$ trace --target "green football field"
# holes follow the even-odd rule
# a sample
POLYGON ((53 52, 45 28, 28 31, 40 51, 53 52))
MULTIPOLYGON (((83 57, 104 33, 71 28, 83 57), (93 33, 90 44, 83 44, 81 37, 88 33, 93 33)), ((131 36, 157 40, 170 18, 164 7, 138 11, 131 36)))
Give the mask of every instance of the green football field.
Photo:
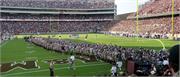
MULTIPOLYGON (((61 53, 57 53, 37 46, 30 43, 25 42, 23 39, 24 36, 30 36, 28 35, 16 35, 17 38, 2 43, 0 47, 1 51, 1 64, 5 63, 16 62, 18 63, 24 61, 36 61, 39 68, 27 69, 16 67, 6 72, 1 72, 1 76, 8 76, 6 77, 13 76, 49 76, 49 64, 44 61, 48 60, 59 59, 59 60, 66 59, 69 57, 70 57, 70 55, 61 53)), ((53 35, 33 35, 31 36, 42 37, 46 37, 50 36, 53 38, 65 39, 72 40, 76 42, 83 42, 92 43, 107 44, 116 45, 125 47, 136 48, 142 47, 145 48, 159 50, 164 48, 168 49, 174 45, 179 44, 180 44, 180 42, 179 41, 175 41, 168 39, 155 39, 135 38, 137 37, 131 38, 115 36, 100 34, 88 34, 88 37, 86 41, 85 38, 86 34, 80 34, 80 38, 69 38, 69 35, 67 34, 55 34, 53 35)), ((83 60, 77 59, 76 58, 75 66, 75 70, 70 70, 67 63, 61 64, 55 64, 55 75, 58 76, 97 76, 108 75, 110 74, 111 64, 106 63, 100 60, 93 62, 84 62, 83 60)))

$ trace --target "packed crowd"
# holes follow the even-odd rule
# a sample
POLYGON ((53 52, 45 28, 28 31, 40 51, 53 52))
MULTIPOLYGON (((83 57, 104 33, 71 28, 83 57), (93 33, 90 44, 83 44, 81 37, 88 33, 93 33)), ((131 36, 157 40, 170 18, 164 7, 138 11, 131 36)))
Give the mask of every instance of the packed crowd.
MULTIPOLYGON (((138 34, 141 36, 147 35, 148 34, 150 36, 158 35, 163 36, 171 33, 172 27, 171 18, 169 17, 163 17, 161 18, 156 18, 139 20, 139 22, 138 29, 137 28, 136 20, 132 20, 110 21, 59 21, 61 22, 50 21, 46 22, 46 21, 8 21, 1 21, 1 23, 2 31, 6 31, 9 33, 15 34, 24 33, 39 33, 58 32, 89 32, 106 31, 115 32, 125 34, 138 34), (137 33, 137 29, 138 31, 137 33)), ((180 34, 180 16, 176 16, 174 20, 174 33, 176 34, 180 34)))
POLYGON ((5 41, 13 38, 13 35, 7 32, 0 32, 0 44, 1 44, 5 41))
MULTIPOLYGON (((147 33, 154 34, 167 34, 171 33, 172 27, 171 17, 163 17, 159 18, 155 18, 147 19, 139 20, 138 22, 138 26, 137 28, 137 24, 136 20, 125 20, 112 22, 113 25, 111 29, 110 30, 110 31, 123 32, 134 33, 138 33, 143 34, 143 35, 147 33)), ((180 26, 179 19, 180 21, 180 16, 176 16, 174 19, 174 33, 176 34, 180 34, 180 26)))
POLYGON ((68 8, 75 9, 73 8, 80 9, 78 8, 83 9, 87 9, 102 8, 114 8, 114 0, 0 0, 1 5, 0 6, 4 6, 19 7, 29 7, 44 8, 68 8))
POLYGON ((8 14, 2 13, 1 15, 1 19, 34 19, 38 20, 49 19, 113 19, 114 17, 114 15, 112 14, 106 14, 102 15, 104 14, 92 15, 84 15, 70 14, 72 15, 68 14, 62 14, 54 15, 50 14, 50 15, 45 14, 47 15, 39 14, 41 15, 37 14, 39 15, 27 14, 8 14))
MULTIPOLYGON (((154 75, 163 75, 163 73, 164 69, 159 66, 164 66, 169 64, 168 59, 168 57, 169 53, 163 50, 159 51, 160 52, 151 49, 147 49, 139 48, 135 49, 131 48, 126 48, 115 45, 111 45, 95 44, 89 44, 84 42, 78 43, 68 40, 64 40, 48 38, 34 37, 29 37, 25 39, 37 45, 46 48, 44 49, 55 50, 56 52, 67 53, 77 53, 83 55, 92 55, 97 57, 98 58, 108 62, 112 63, 116 62, 118 57, 122 58, 120 60, 124 62, 129 59, 133 60, 136 64, 141 65, 154 65, 157 71, 155 71, 154 75), (121 56, 118 56, 119 55, 121 56)), ((150 70, 152 69, 147 69, 146 72, 150 75, 152 71, 150 70)), ((141 68, 145 68, 147 67, 143 67, 141 68)))
MULTIPOLYGON (((139 15, 145 15, 152 14, 165 13, 173 11, 172 10, 172 0, 151 0, 145 4, 141 7, 139 11, 139 15)), ((173 0, 175 1, 174 4, 174 11, 180 11, 180 0, 173 0)))
POLYGON ((103 32, 101 33, 115 36, 128 37, 133 37, 146 38, 158 39, 162 38, 163 39, 168 39, 168 37, 169 39, 168 34, 161 34, 155 33, 151 34, 153 33, 149 34, 151 33, 139 34, 135 33, 123 32, 117 33, 119 32, 109 32, 105 31, 107 32, 103 32))
POLYGON ((107 30, 109 26, 106 25, 111 21, 99 21, 101 22, 95 21, 68 21, 56 22, 52 22, 40 21, 42 22, 36 21, 16 21, 18 22, 10 21, 1 21, 1 28, 2 32, 6 32, 5 31, 12 34, 29 33, 41 33, 58 32, 96 32, 102 30, 107 30))

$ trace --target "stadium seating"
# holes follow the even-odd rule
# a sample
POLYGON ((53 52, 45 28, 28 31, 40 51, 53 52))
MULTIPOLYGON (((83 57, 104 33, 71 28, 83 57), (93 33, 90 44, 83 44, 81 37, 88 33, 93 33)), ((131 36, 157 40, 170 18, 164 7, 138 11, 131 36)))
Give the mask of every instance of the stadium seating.
MULTIPOLYGON (((171 33, 171 17, 162 17, 160 18, 155 18, 147 19, 139 20, 138 25, 139 23, 138 29, 139 27, 138 32, 144 34, 148 32, 149 33, 153 33, 151 34, 155 33, 166 34, 171 33)), ((136 20, 123 20, 119 22, 114 24, 114 26, 109 30, 112 31, 123 32, 136 33, 136 29, 137 25, 136 20)), ((174 18, 175 22, 174 20, 175 25, 174 23, 175 29, 175 34, 179 34, 180 33, 179 29, 180 25, 178 21, 179 21, 180 17, 180 16, 178 16, 174 18)))
MULTIPOLYGON (((140 8, 139 13, 139 15, 145 15, 152 14, 165 13, 173 11, 172 10, 172 2, 169 0, 152 0, 147 3, 143 5, 145 6, 142 6, 142 8, 140 8)), ((174 11, 180 11, 180 1, 178 0, 173 0, 175 1, 174 4, 174 11)))
POLYGON ((9 33, 13 34, 28 33, 40 33, 57 32, 93 32, 95 30, 99 30, 99 29, 103 30, 107 30, 109 26, 107 26, 105 25, 109 23, 109 21, 100 22, 86 21, 88 22, 82 21, 75 22, 75 21, 70 22, 66 21, 62 22, 40 22, 32 21, 34 22, 26 21, 20 21, 16 22, 8 21, 10 22, 4 21, 6 22, 1 22, 1 24, 3 32, 6 31, 9 33))
MULTIPOLYGON (((132 19, 116 21, 117 20, 111 21, 104 21, 107 19, 112 19, 115 17, 112 15, 104 14, 84 15, 74 14, 76 15, 68 15, 62 14, 54 15, 50 14, 46 15, 40 14, 35 15, 33 14, 12 14, 2 13, 1 19, 5 20, 1 21, 2 25, 1 24, 3 32, 6 31, 9 33, 15 34, 24 33, 38 33, 59 32, 88 32, 105 31, 124 32, 133 33, 137 33, 137 27, 136 20, 132 19), (56 22, 58 21, 49 21, 52 20, 59 20, 66 20, 66 22, 64 21, 56 22), (86 20, 84 19, 90 19, 90 21, 83 21, 81 20, 86 20), (20 21, 15 21, 16 19, 20 19, 20 21), (41 21, 43 20, 47 20, 49 22, 41 21), (29 22, 24 20, 29 19, 29 22), (102 18, 102 21, 97 20, 102 18), (75 20, 79 20, 76 23, 75 20), (74 21, 69 21, 69 20, 73 20, 74 21)), ((46 1, 38 0, 24 0, 26 1, 18 0, 1 0, 2 3, 1 6, 25 7, 34 7, 39 8, 37 7, 58 8, 70 8, 74 9, 76 8, 80 9, 97 8, 104 8, 108 7, 109 8, 113 8, 114 4, 111 1, 107 0, 82 0, 84 1, 76 0, 78 1, 72 0, 44 0, 46 1)), ((153 34, 170 34, 172 29, 171 23, 171 16, 167 16, 165 17, 157 17, 151 18, 139 19, 138 33, 140 34, 144 34, 148 33, 153 34)), ((169 0, 164 1, 160 0, 151 0, 151 1, 147 3, 140 8, 139 13, 141 15, 155 14, 162 13, 170 12, 171 10, 171 1, 169 0)), ((175 16, 174 23, 174 32, 175 34, 179 34, 180 24, 178 21, 180 20, 180 16, 175 16)), ((175 11, 179 11, 180 5, 179 7, 180 2, 179 0, 175 0, 175 11)), ((129 16, 136 15, 134 14, 130 14, 129 16)))
MULTIPOLYGON (((137 24, 137 20, 135 19, 128 19, 124 20, 117 22, 119 21, 114 21, 110 24, 113 24, 109 31, 114 32, 118 32, 122 33, 125 32, 131 34, 133 33, 144 34, 148 33, 153 34, 171 34, 172 32, 172 15, 169 15, 170 16, 165 16, 155 17, 145 18, 147 17, 138 20, 138 27, 137 24)), ((145 4, 141 6, 140 7, 138 12, 139 14, 139 16, 147 16, 161 14, 169 13, 171 14, 172 10, 172 4, 171 0, 151 0, 145 4)), ((180 18, 179 13, 178 15, 174 15, 174 34, 180 34, 180 25, 179 20, 180 18)), ((175 5, 174 6, 174 12, 179 12, 180 10, 180 1, 178 0, 174 0, 175 5)), ((127 17, 136 17, 136 13, 132 13, 127 17)))
POLYGON ((81 9, 85 9, 100 8, 113 8, 114 6, 114 0, 2 0, 0 1, 1 5, 2 6, 17 7, 29 7, 44 8, 68 8, 75 9, 73 8, 77 9, 79 8, 81 9))
POLYGON ((48 19, 113 19, 113 16, 111 15, 106 14, 108 15, 105 14, 103 15, 104 14, 96 15, 78 15, 76 14, 72 15, 68 14, 69 15, 64 14, 52 15, 53 14, 49 15, 42 15, 44 14, 40 15, 26 14, 8 14, 2 13, 1 16, 2 19, 35 19, 39 20, 48 19))

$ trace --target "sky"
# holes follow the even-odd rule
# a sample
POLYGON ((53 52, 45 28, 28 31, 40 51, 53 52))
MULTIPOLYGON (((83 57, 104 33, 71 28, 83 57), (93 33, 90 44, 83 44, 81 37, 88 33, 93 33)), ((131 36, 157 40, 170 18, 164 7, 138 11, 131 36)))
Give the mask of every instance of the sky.
MULTIPOLYGON (((136 4, 137 6, 136 1, 138 0, 115 0, 115 2, 117 6, 117 14, 121 14, 133 12, 136 12, 136 4)), ((140 5, 144 4, 146 2, 150 0, 139 0, 138 3, 140 5)))

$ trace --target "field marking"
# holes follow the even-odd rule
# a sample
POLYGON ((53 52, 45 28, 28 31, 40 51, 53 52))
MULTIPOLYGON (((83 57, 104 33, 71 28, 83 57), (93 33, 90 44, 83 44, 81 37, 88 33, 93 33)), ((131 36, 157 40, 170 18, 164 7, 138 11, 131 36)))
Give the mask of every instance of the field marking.
POLYGON ((165 48, 166 50, 164 43, 159 39, 153 39, 151 40, 155 40, 159 42, 160 42, 164 50, 165 48))
POLYGON ((162 44, 163 49, 166 49, 164 43, 159 39, 146 39, 148 40, 144 40, 141 42, 148 43, 143 41, 151 41, 149 40, 153 41, 152 40, 160 42, 161 46, 162 44))
MULTIPOLYGON (((39 72, 48 71, 50 69, 41 69, 43 70, 38 70, 25 72, 20 72, 18 73, 6 74, 2 76, 16 75, 28 73, 39 72)), ((76 68, 81 67, 85 67, 92 66, 105 65, 109 63, 104 63, 102 64, 97 64, 85 65, 75 66, 76 68)), ((70 67, 64 67, 62 68, 57 68, 54 70, 66 69, 70 67)))
MULTIPOLYGON (((18 69, 25 70, 30 70, 25 68, 18 66, 16 67, 15 67, 11 69, 4 73, 8 73, 14 70, 18 69)), ((35 64, 37 68, 31 68, 34 69, 40 69, 40 66, 37 65, 38 59, 37 61, 36 59, 35 64)))
POLYGON ((1 47, 7 44, 10 40, 8 40, 6 41, 0 45, 0 47, 1 47))
MULTIPOLYGON (((152 41, 152 40, 160 42, 161 46, 162 44, 163 49, 166 49, 164 43, 159 39, 149 39, 145 40, 141 40, 139 42, 141 41, 141 44, 143 42, 144 43, 149 43, 144 41, 152 41)), ((139 40, 138 38, 137 40, 139 40)), ((132 41, 131 43, 133 43, 132 41)))

